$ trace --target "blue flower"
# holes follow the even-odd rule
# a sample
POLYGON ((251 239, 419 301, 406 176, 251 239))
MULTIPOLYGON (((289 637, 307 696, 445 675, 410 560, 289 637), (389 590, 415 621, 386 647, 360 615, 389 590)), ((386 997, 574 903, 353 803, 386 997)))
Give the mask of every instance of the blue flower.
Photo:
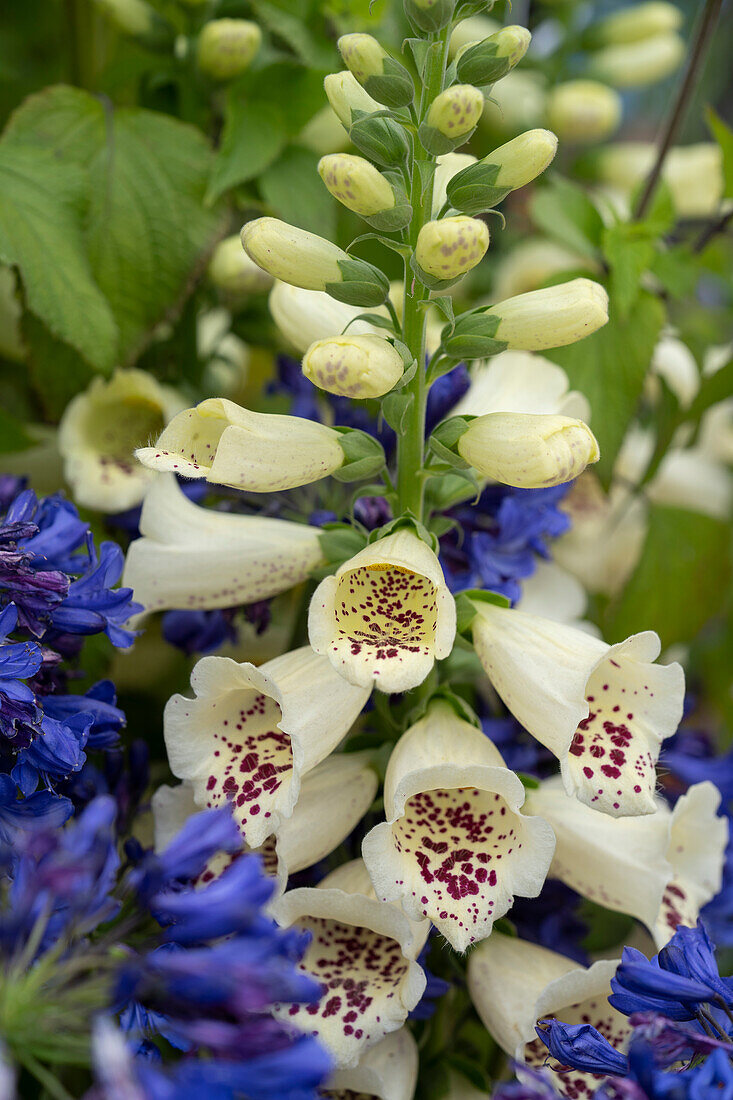
POLYGON ((129 618, 143 610, 141 605, 132 601, 132 590, 127 588, 112 589, 122 574, 124 559, 121 549, 115 543, 109 542, 102 543, 98 557, 91 538, 88 545, 88 565, 83 574, 69 585, 68 594, 62 603, 55 607, 51 615, 51 626, 54 632, 60 634, 86 635, 104 632, 113 645, 122 648, 130 647, 135 637, 135 632, 123 627, 129 618))
POLYGON ((72 694, 46 695, 42 697, 42 703, 45 714, 61 722, 67 721, 75 715, 88 716, 91 720, 88 730, 87 745, 89 749, 101 750, 114 748, 119 742, 119 734, 126 722, 124 713, 116 704, 116 696, 114 684, 107 679, 96 683, 82 696, 72 694))
POLYGON ((188 655, 209 653, 219 648, 227 641, 236 642, 238 635, 232 621, 236 608, 228 609, 198 610, 175 610, 164 612, 162 623, 162 631, 165 641, 181 650, 188 655))
POLYGON ((42 649, 35 642, 29 641, 12 643, 7 641, 8 635, 15 630, 18 618, 17 608, 11 603, 0 614, 0 734, 7 739, 8 747, 15 749, 27 746, 40 731, 42 712, 30 687, 21 681, 34 676, 40 669, 43 659, 42 649))
POLYGON ((0 843, 10 846, 16 846, 24 833, 51 830, 59 827, 73 814, 73 803, 67 798, 59 796, 49 790, 43 790, 24 798, 19 797, 18 785, 7 775, 0 774, 0 843))
POLYGON ((582 1072, 607 1076, 624 1076, 628 1068, 627 1058, 613 1046, 591 1024, 570 1025, 555 1019, 540 1020, 536 1029, 537 1035, 547 1047, 551 1055, 563 1066, 569 1066, 582 1072))

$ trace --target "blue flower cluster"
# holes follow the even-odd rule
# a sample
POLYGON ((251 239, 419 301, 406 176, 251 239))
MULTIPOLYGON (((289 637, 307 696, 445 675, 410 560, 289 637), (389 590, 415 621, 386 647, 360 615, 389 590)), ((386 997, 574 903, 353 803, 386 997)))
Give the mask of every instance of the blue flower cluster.
POLYGON ((86 636, 103 633, 114 647, 128 647, 135 636, 124 624, 142 608, 133 602, 131 589, 115 588, 123 568, 123 553, 114 542, 104 542, 97 552, 88 524, 81 519, 74 505, 59 494, 41 500, 17 478, 0 477, 0 840, 9 844, 20 830, 56 827, 70 816, 73 806, 62 790, 69 777, 80 773, 86 761, 86 751, 115 747, 125 716, 117 706, 113 684, 102 680, 82 695, 68 691, 70 683, 78 674, 77 663, 86 636))

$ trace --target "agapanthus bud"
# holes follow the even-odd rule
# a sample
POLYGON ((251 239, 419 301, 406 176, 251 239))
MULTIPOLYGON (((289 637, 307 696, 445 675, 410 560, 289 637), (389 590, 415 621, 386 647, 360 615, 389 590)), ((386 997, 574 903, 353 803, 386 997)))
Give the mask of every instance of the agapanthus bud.
POLYGON ((459 79, 467 83, 480 86, 492 84, 507 74, 524 56, 531 40, 531 34, 525 27, 509 25, 482 41, 468 44, 459 53, 456 60, 456 71, 459 79))
POLYGON ((376 335, 347 335, 336 336, 316 341, 308 349, 302 361, 303 374, 322 390, 356 400, 379 397, 390 391, 402 376, 404 369, 403 357, 387 339, 376 335))
POLYGON ((198 37, 197 61, 200 71, 216 80, 227 81, 237 77, 249 67, 261 44, 261 31, 257 24, 248 20, 223 18, 206 22, 198 37))
POLYGON ((500 483, 521 488, 544 488, 569 482, 581 474, 586 466, 599 460, 600 452, 596 438, 586 424, 579 420, 559 415, 495 412, 473 419, 457 442, 457 449, 462 458, 482 475, 500 483))
POLYGON ((208 268, 208 277, 213 284, 226 295, 234 297, 243 296, 255 293, 263 293, 269 289, 274 279, 250 259, 249 255, 243 250, 239 234, 235 234, 220 241, 214 250, 208 268))
POLYGON ((607 85, 592 80, 573 80, 555 86, 549 94, 547 108, 547 120, 561 139, 571 142, 585 142, 602 140, 615 131, 621 121, 622 103, 619 94, 607 85))
POLYGON ((335 153, 321 158, 318 167, 319 174, 330 193, 346 207, 364 218, 375 228, 381 231, 392 231, 400 229, 409 224, 412 216, 412 209, 402 188, 397 188, 366 159, 346 153, 335 153))
POLYGON ((525 132, 496 149, 481 161, 469 166, 453 176, 446 188, 448 199, 453 207, 469 214, 476 214, 492 208, 512 191, 529 183, 545 170, 554 158, 557 147, 557 137, 550 130, 536 129, 525 132))
POLYGON ((615 12, 590 28, 584 39, 591 46, 629 43, 652 37, 663 33, 678 31, 683 21, 683 13, 678 7, 663 0, 649 0, 649 2, 638 3, 615 12))
POLYGON ((316 235, 273 218, 263 217, 247 223, 241 233, 243 247, 252 260, 265 271, 274 277, 305 289, 325 291, 338 300, 355 305, 376 306, 385 301, 389 291, 389 283, 384 274, 371 264, 350 256, 336 245, 316 235))
POLYGON ((447 286, 468 272, 480 262, 489 247, 489 230, 485 223, 479 220, 463 216, 457 216, 428 222, 420 229, 415 254, 415 258, 421 280, 427 285, 436 288, 447 286))
POLYGON ((172 43, 174 36, 173 28, 144 0, 94 0, 95 5, 114 25, 119 31, 140 39, 151 45, 163 45, 172 43))
POLYGON ((499 318, 495 334, 497 338, 506 342, 507 347, 526 350, 540 350, 572 344, 596 331, 608 322, 608 295, 604 288, 593 280, 578 278, 562 284, 519 295, 489 307, 487 314, 499 318))
POLYGON ((446 89, 437 96, 430 106, 426 117, 420 127, 419 134, 420 140, 425 149, 434 155, 442 155, 465 143, 473 132, 483 112, 484 100, 482 92, 469 84, 458 84, 446 89))
POLYGON ((618 88, 642 87, 662 80, 677 69, 684 57, 686 48, 684 40, 677 33, 666 33, 634 42, 607 46, 597 52, 593 57, 590 69, 593 76, 618 88))
POLYGON ((404 7, 406 15, 415 29, 427 33, 438 31, 445 27, 452 19, 456 0, 404 0, 404 7))
POLYGON ((330 104, 339 119, 349 132, 352 141, 366 156, 382 165, 399 164, 407 156, 409 149, 406 132, 398 122, 389 118, 373 118, 369 116, 384 109, 382 104, 373 99, 349 71, 326 75, 324 82, 324 88, 330 104))
POLYGON ((389 55, 373 36, 361 33, 354 33, 340 37, 337 44, 344 62, 359 83, 382 104, 394 108, 406 106, 412 102, 414 97, 414 85, 408 70, 398 61, 389 55))

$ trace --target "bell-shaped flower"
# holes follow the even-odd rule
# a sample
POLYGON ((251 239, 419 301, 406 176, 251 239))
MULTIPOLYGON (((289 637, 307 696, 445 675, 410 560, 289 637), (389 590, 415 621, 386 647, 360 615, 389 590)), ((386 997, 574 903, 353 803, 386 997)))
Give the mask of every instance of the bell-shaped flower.
POLYGON ((145 496, 140 523, 141 538, 134 540, 128 549, 122 584, 132 589, 147 612, 168 609, 212 609, 247 604, 272 597, 304 581, 322 560, 318 530, 308 525, 260 516, 232 515, 197 506, 186 497, 172 475, 159 475, 145 496))
MULTIPOLYGON (((580 625, 586 611, 588 600, 586 591, 578 579, 555 562, 538 559, 533 574, 522 581, 522 590, 517 606, 524 612, 559 622, 580 625)), ((590 624, 585 622, 582 627, 587 630, 590 624)))
POLYGON ((255 849, 292 813, 298 797, 301 778, 331 753, 356 719, 368 697, 369 690, 351 685, 335 672, 328 661, 304 647, 271 660, 260 667, 220 657, 205 657, 196 664, 190 679, 196 698, 173 695, 164 712, 164 735, 172 774, 193 784, 195 801, 201 809, 229 803, 248 846, 255 849))
POLYGON ((369 545, 320 583, 311 600, 308 626, 310 642, 316 652, 327 657, 340 674, 352 683, 390 693, 407 691, 423 682, 436 660, 448 656, 452 649, 456 626, 455 602, 446 584, 439 561, 431 549, 411 531, 403 529, 369 545))
POLYGON ((367 1097, 382 1100, 413 1100, 417 1081, 419 1058, 417 1044, 408 1028, 404 1026, 397 1031, 393 1032, 365 1052, 353 1068, 335 1070, 320 1093, 325 1097, 341 1100, 345 1097, 367 1097))
POLYGON ((58 448, 64 463, 64 476, 71 487, 77 503, 102 512, 121 512, 139 505, 154 476, 135 461, 135 449, 159 434, 165 426, 184 406, 185 402, 177 392, 159 384, 146 370, 118 370, 110 379, 95 378, 87 389, 73 398, 64 411, 59 425, 58 448))
MULTIPOLYGON (((299 354, 305 353, 312 343, 341 334, 348 327, 348 336, 377 334, 378 330, 367 321, 355 319, 365 312, 363 308, 338 301, 323 291, 303 289, 281 281, 276 281, 269 296, 268 303, 270 312, 280 332, 299 354)), ((377 307, 373 312, 387 314, 383 307, 377 307)))
POLYGON ((587 466, 600 458, 600 448, 591 430, 583 421, 568 417, 546 414, 493 412, 472 420, 457 442, 458 454, 481 475, 504 484, 522 488, 544 488, 567 483, 581 474, 587 466))
POLYGON ((340 467, 345 457, 339 442, 339 433, 319 423, 302 417, 252 412, 226 399, 212 398, 178 414, 164 430, 154 446, 139 449, 136 453, 139 460, 148 469, 179 474, 191 478, 204 478, 211 483, 228 486, 251 492, 267 493, 301 486, 321 479, 340 467))
POLYGON ((526 791, 517 775, 506 767, 500 753, 482 731, 458 717, 450 703, 437 700, 430 705, 425 716, 403 734, 392 753, 385 777, 384 797, 386 821, 374 827, 363 842, 363 856, 378 897, 386 901, 399 901, 406 914, 415 921, 427 917, 459 952, 490 934, 495 920, 506 914, 515 896, 537 897, 546 879, 554 848, 553 830, 542 819, 521 814, 526 791))
MULTIPOLYGON (((619 960, 601 960, 586 969, 567 957, 532 943, 496 932, 471 954, 468 966, 468 987, 474 1005, 487 1030, 507 1055, 532 1067, 540 1067, 546 1064, 547 1048, 536 1035, 535 1026, 540 1019, 556 1018, 568 1024, 590 1024, 617 1049, 623 1051, 631 1034, 631 1027, 626 1017, 609 1005, 610 984, 619 960)), ((550 1063, 554 1073, 553 1082, 562 1095, 571 1098, 591 1096, 600 1083, 599 1077, 550 1063)))
POLYGON ((360 859, 336 869, 315 888, 302 888, 286 892, 271 908, 279 924, 309 931, 313 938, 297 967, 321 983, 323 991, 320 1001, 309 1005, 295 1004, 278 1006, 275 1015, 316 1036, 331 1054, 338 1068, 354 1068, 367 1050, 401 1027, 423 994, 427 978, 416 960, 428 934, 429 924, 414 925, 396 906, 375 899, 364 863, 360 859))
POLYGON ((590 406, 585 397, 577 391, 569 390, 569 382, 565 370, 539 355, 524 351, 506 350, 488 360, 476 363, 472 368, 470 387, 450 413, 454 416, 481 416, 496 412, 546 414, 576 417, 587 422, 590 418, 590 406))
POLYGON ((519 722, 558 758, 566 791, 594 809, 618 817, 654 812, 655 767, 662 741, 674 733, 681 719, 684 693, 684 673, 677 663, 664 666, 654 663, 661 649, 658 636, 652 632, 638 633, 613 646, 584 631, 520 611, 480 603, 472 625, 475 650, 493 686, 519 722))
POLYGON ((527 809, 547 819, 558 840, 550 873, 584 896, 607 909, 629 914, 641 921, 653 935, 658 946, 663 946, 679 924, 695 925, 700 909, 720 888, 728 830, 727 819, 715 815, 720 803, 720 793, 710 781, 693 785, 671 810, 660 799, 654 814, 618 819, 599 814, 567 795, 554 777, 528 793, 527 809))

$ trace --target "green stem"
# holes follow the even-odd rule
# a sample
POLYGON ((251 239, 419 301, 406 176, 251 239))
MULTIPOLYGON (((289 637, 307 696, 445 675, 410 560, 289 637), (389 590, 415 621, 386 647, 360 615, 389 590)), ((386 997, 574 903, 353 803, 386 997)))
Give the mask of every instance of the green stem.
MULTIPOLYGON (((427 389, 425 355, 426 303, 430 295, 429 289, 417 279, 408 260, 406 259, 402 337, 417 363, 417 372, 404 391, 413 398, 406 415, 402 433, 398 439, 397 468, 398 508, 401 515, 409 511, 421 521, 423 512, 424 480, 417 475, 423 464, 427 389)), ((409 241, 414 253, 420 228, 432 218, 433 180, 429 173, 426 183, 421 166, 430 164, 434 158, 423 149, 417 137, 413 144, 410 198, 413 214, 409 232, 409 241)), ((431 38, 430 45, 440 43, 440 49, 429 54, 420 100, 419 117, 423 118, 433 100, 443 88, 450 26, 431 38)))
POLYGON ((73 1100, 72 1096, 64 1087, 55 1075, 48 1070, 28 1053, 20 1052, 18 1058, 31 1075, 40 1083, 49 1095, 58 1100, 73 1100))

